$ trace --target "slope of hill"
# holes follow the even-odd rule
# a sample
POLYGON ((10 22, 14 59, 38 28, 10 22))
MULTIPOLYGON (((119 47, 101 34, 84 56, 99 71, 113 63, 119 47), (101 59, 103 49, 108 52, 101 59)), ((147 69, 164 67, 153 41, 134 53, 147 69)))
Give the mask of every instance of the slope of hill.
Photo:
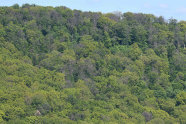
POLYGON ((110 13, 106 14, 89 12, 82 12, 78 10, 72 10, 66 7, 45 7, 25 4, 21 7, 14 5, 10 7, 0 7, 0 123, 19 124, 58 124, 65 123, 69 124, 78 123, 95 123, 99 124, 104 123, 149 124, 186 124, 186 104, 186 51, 185 47, 186 41, 186 21, 177 22, 175 19, 171 19, 167 22, 161 17, 156 17, 150 14, 134 13, 114 14, 110 13))

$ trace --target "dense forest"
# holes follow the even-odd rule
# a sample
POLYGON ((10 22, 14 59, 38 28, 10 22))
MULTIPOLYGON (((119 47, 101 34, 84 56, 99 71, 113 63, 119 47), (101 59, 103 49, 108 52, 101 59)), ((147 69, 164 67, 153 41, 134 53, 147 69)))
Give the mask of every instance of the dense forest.
POLYGON ((165 20, 162 16, 158 17, 151 14, 135 13, 128 12, 124 13, 117 12, 104 14, 99 12, 83 12, 79 10, 72 10, 64 6, 56 7, 45 7, 34 5, 25 4, 21 6, 17 4, 10 7, 0 7, 0 123, 5 124, 87 124, 182 124, 186 124, 186 50, 185 46, 186 42, 186 21, 178 21, 174 19, 165 20))

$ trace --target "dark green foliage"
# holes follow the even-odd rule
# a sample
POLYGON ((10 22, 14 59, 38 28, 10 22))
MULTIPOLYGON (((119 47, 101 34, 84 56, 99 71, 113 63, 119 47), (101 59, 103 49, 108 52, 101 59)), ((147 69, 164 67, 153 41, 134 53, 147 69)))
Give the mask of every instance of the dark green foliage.
POLYGON ((21 7, 17 4, 10 7, 0 7, 0 123, 19 124, 51 124, 98 123, 122 123, 131 124, 135 123, 146 124, 167 124, 186 123, 185 114, 186 116, 186 51, 185 47, 186 39, 186 21, 178 22, 171 18, 168 23, 161 17, 156 17, 149 14, 134 13, 114 14, 107 14, 88 12, 82 12, 78 10, 74 10, 64 7, 44 7, 33 5, 25 4, 21 7))

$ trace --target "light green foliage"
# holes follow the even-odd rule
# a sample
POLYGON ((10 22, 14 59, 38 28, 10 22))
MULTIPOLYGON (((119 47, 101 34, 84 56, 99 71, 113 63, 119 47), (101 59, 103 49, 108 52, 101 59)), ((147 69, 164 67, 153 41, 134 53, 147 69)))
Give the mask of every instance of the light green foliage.
POLYGON ((176 95, 176 99, 178 105, 179 104, 185 105, 186 103, 186 93, 183 91, 179 93, 176 95))
POLYGON ((5 116, 4 112, 2 111, 0 111, 0 123, 4 122, 3 121, 3 116, 5 116))
POLYGON ((135 44, 131 45, 131 48, 129 52, 129 57, 133 60, 139 59, 137 58, 142 55, 142 51, 141 50, 138 46, 136 42, 135 44))
POLYGON ((108 29, 116 23, 115 21, 110 19, 110 18, 103 16, 102 15, 100 19, 99 17, 98 24, 97 23, 98 27, 103 29, 107 31, 111 29, 108 29))
POLYGON ((93 40, 91 36, 87 35, 88 36, 83 36, 80 41, 81 42, 77 45, 76 49, 76 53, 79 58, 83 57, 87 57, 93 53, 91 52, 95 52, 93 51, 98 47, 98 43, 94 41, 93 40))

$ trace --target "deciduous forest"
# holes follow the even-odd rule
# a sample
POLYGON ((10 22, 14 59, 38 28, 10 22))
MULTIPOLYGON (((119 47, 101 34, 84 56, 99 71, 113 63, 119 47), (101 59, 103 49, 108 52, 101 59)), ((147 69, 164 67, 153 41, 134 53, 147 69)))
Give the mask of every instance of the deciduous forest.
POLYGON ((0 123, 6 124, 186 124, 186 21, 178 21, 172 18, 166 21, 162 16, 158 17, 151 14, 135 13, 128 12, 124 13, 118 12, 110 13, 92 12, 88 12, 77 10, 73 10, 63 6, 55 7, 47 7, 25 4, 21 6, 17 4, 9 7, 0 7, 0 123))

